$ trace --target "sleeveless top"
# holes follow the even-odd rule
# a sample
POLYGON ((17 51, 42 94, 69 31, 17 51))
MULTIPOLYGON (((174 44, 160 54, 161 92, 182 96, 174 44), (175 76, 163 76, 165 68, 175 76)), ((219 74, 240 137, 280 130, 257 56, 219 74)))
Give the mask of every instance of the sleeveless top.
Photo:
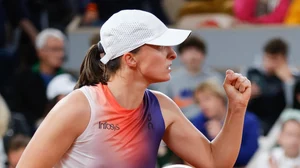
POLYGON ((85 86, 79 89, 79 90, 83 92, 89 103, 91 111, 90 120, 85 130, 76 140, 68 151, 64 154, 63 158, 59 161, 55 167, 60 168, 142 168, 155 168, 158 149, 165 130, 165 126, 159 103, 155 95, 150 90, 145 90, 143 101, 139 107, 132 110, 124 109, 119 105, 106 85, 99 84, 95 86, 85 86))

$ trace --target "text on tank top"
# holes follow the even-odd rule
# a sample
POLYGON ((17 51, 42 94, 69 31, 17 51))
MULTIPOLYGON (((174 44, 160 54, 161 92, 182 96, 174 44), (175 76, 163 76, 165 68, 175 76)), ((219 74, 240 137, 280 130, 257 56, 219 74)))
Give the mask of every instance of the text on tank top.
POLYGON ((80 89, 88 99, 91 109, 91 114, 90 121, 86 129, 77 139, 70 150, 65 154, 58 167, 79 167, 100 168, 109 167, 140 168, 138 167, 149 168, 154 168, 156 163, 156 159, 159 146, 165 130, 165 126, 158 101, 156 97, 151 91, 147 90, 145 92, 142 104, 137 108, 133 110, 128 110, 123 108, 119 105, 106 85, 99 84, 96 86, 85 86, 80 89))

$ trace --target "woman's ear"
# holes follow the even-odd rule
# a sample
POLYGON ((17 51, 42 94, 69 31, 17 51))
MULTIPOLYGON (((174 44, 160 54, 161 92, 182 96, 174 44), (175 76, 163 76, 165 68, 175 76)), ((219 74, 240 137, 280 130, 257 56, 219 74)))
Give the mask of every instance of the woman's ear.
POLYGON ((130 53, 125 53, 123 56, 123 58, 125 62, 128 66, 132 68, 136 67, 137 63, 136 59, 134 54, 130 53))

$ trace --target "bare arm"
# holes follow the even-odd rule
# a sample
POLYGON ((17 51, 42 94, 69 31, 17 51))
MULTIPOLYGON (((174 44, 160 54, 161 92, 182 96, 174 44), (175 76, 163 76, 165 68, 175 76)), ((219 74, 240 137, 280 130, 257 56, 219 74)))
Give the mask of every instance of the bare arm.
POLYGON ((210 142, 186 119, 180 110, 172 100, 160 93, 154 92, 156 95, 160 103, 166 125, 166 131, 164 136, 164 140, 170 149, 176 153, 180 157, 197 168, 205 168, 232 167, 236 161, 240 148, 242 136, 243 125, 246 108, 250 95, 250 82, 245 78, 240 75, 234 74, 232 71, 228 73, 224 83, 224 87, 229 99, 229 105, 225 123, 221 131, 214 141, 210 142), (240 91, 235 88, 236 86, 240 91))
POLYGON ((51 168, 59 161, 66 151, 70 148, 72 144, 79 135, 83 132, 87 125, 89 121, 90 115, 89 110, 89 105, 87 100, 81 91, 75 91, 59 102, 51 111, 42 123, 26 148, 16 168, 51 168))

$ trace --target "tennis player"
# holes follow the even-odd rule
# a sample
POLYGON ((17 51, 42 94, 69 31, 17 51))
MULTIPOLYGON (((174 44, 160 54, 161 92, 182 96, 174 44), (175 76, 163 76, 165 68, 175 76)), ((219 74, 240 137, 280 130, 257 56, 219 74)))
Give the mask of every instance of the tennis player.
POLYGON ((170 75, 172 62, 177 56, 171 46, 178 45, 188 37, 192 31, 167 28, 159 19, 150 13, 138 10, 123 10, 113 15, 102 27, 100 31, 101 41, 90 48, 85 57, 80 70, 80 76, 74 91, 60 101, 50 112, 34 135, 19 161, 18 168, 151 168, 155 167, 158 148, 162 139, 177 155, 195 167, 206 168, 229 168, 233 166, 237 158, 241 143, 244 118, 251 91, 251 84, 247 78, 228 69, 224 82, 224 86, 228 99, 228 112, 221 132, 211 143, 188 121, 174 102, 162 93, 146 89, 150 84, 170 80, 170 75))

